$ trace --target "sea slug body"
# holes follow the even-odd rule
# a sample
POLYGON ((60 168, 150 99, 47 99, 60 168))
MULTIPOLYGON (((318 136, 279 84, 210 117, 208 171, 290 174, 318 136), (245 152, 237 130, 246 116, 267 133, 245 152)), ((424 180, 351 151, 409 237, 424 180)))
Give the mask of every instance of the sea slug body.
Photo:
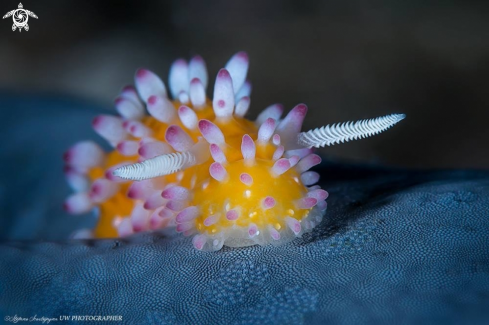
POLYGON ((313 152, 312 148, 369 136, 383 131, 404 118, 403 114, 394 114, 370 120, 327 126, 306 132, 300 132, 308 108, 303 104, 298 104, 282 119, 283 107, 277 104, 269 106, 253 122, 244 117, 250 106, 251 85, 246 79, 248 68, 248 55, 240 51, 217 73, 212 101, 206 98, 207 70, 202 57, 195 56, 188 63, 180 58, 171 67, 169 79, 170 100, 163 82, 155 73, 141 68, 135 74, 135 87, 126 86, 115 100, 115 107, 120 116, 100 115, 93 120, 93 129, 115 149, 107 154, 95 142, 85 141, 76 144, 64 154, 66 179, 75 192, 65 201, 65 209, 72 214, 85 213, 97 207, 99 220, 95 229, 78 231, 74 237, 109 237, 126 236, 139 232, 171 227, 186 236, 191 236, 194 247, 200 250, 216 251, 224 245, 235 247, 285 243, 311 230, 321 221, 326 209, 328 193, 317 185, 320 175, 310 169, 321 162, 321 158, 313 152))

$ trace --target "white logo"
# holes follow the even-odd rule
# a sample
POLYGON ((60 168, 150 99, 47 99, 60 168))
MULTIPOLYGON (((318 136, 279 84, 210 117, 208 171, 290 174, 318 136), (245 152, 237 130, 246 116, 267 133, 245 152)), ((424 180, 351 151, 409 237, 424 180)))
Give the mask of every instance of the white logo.
POLYGON ((20 33, 23 27, 27 32, 29 29, 29 27, 27 23, 28 21, 28 17, 30 16, 37 19, 39 17, 32 12, 28 10, 23 9, 23 7, 22 3, 19 3, 18 8, 11 11, 4 15, 3 19, 10 17, 12 15, 14 24, 12 26, 12 31, 16 31, 17 27, 20 33))

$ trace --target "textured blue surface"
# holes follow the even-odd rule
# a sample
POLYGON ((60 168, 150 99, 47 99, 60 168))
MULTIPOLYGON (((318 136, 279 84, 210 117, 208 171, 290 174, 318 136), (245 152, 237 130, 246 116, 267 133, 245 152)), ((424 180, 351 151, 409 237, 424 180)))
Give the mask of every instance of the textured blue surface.
MULTIPOLYGON (((0 312, 5 315, 57 317, 61 315, 122 315, 126 324, 372 324, 489 324, 489 171, 409 171, 322 164, 322 184, 330 193, 326 218, 318 228, 301 239, 280 247, 225 248, 215 254, 195 251, 189 240, 169 233, 142 234, 125 240, 35 242, 5 241, 0 245, 0 312)), ((17 176, 0 174, 2 193, 2 224, 10 227, 4 238, 14 238, 13 233, 27 235, 21 230, 24 225, 15 220, 21 214, 38 209, 29 202, 11 201, 11 191, 31 195, 30 189, 17 189, 30 181, 37 185, 36 200, 54 206, 59 195, 65 195, 68 190, 62 185, 62 174, 52 170, 53 166, 43 165, 40 178, 51 174, 51 184, 37 183, 21 169, 34 165, 28 155, 20 166, 8 166, 17 176)), ((49 226, 53 234, 67 227, 61 222, 58 229, 56 221, 70 218, 50 210, 44 213, 36 212, 32 217, 49 226)), ((55 119, 52 129, 57 135, 67 131, 67 137, 85 137, 78 130, 87 126, 62 123, 55 119)), ((2 161, 21 161, 26 149, 9 152, 2 142, 2 161)), ((45 132, 23 143, 35 147, 49 135, 45 132)), ((70 111, 82 120, 95 113, 77 109, 70 111)), ((62 144, 54 144, 47 156, 63 150, 62 144)), ((45 109, 55 118, 57 102, 45 109)), ((48 239, 51 233, 39 232, 48 239)), ((44 161, 59 159, 49 156, 44 161)))

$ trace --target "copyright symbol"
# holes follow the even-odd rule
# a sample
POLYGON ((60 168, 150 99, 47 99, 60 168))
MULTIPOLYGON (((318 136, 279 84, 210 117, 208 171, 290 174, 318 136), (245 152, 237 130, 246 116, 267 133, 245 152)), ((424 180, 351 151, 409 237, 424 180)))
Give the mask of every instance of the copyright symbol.
POLYGON ((9 321, 10 319, 10 317, 9 316, 5 316, 4 319, 5 321, 9 321))

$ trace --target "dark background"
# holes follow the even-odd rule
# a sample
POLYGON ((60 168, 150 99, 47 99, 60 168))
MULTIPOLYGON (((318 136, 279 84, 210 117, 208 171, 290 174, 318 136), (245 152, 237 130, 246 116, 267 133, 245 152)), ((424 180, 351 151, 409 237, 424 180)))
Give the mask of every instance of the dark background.
MULTIPOLYGON (((489 1, 463 1, 205 1, 176 0, 170 1, 81 1, 27 0, 22 2, 25 8, 37 14, 39 19, 29 18, 30 31, 11 32, 12 18, 0 20, 0 91, 14 92, 21 96, 39 92, 57 96, 71 95, 110 107, 121 86, 132 82, 134 72, 140 65, 154 70, 166 81, 170 64, 174 59, 200 53, 206 60, 211 80, 232 54, 241 50, 247 51, 251 60, 250 77, 253 83, 251 118, 270 103, 281 102, 289 109, 302 101, 310 107, 304 129, 335 122, 362 119, 397 112, 407 113, 407 119, 385 134, 372 138, 323 149, 323 155, 360 162, 379 163, 410 167, 489 168, 488 88, 489 68, 489 1)), ((18 0, 1 0, 0 15, 18 7, 18 0)))

